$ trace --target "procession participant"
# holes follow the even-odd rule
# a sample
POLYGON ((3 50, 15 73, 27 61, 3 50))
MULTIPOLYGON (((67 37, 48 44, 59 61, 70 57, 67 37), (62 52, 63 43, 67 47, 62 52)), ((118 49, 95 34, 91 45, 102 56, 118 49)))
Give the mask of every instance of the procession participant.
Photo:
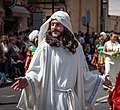
POLYGON ((38 30, 33 30, 29 35, 29 40, 34 44, 29 47, 28 48, 26 53, 26 57, 25 68, 25 73, 27 71, 32 58, 35 52, 38 45, 38 32, 39 34, 38 30))
POLYGON ((101 74, 102 76, 104 74, 105 68, 105 54, 103 54, 104 45, 105 41, 105 37, 101 34, 99 38, 99 43, 96 45, 95 52, 92 59, 91 64, 95 66, 96 68, 97 66, 97 68, 101 74))
POLYGON ((15 83, 11 86, 16 90, 24 89, 23 90, 17 107, 23 110, 85 110, 87 105, 87 107, 89 107, 95 103, 97 96, 102 89, 102 85, 104 82, 107 86, 107 84, 110 83, 106 76, 104 81, 101 76, 100 76, 96 74, 92 74, 89 70, 82 48, 82 47, 75 37, 72 29, 71 22, 69 15, 65 12, 61 11, 57 11, 41 26, 38 40, 38 44, 39 44, 31 61, 30 65, 26 73, 26 76, 24 77, 17 78, 15 83))
POLYGON ((113 85, 114 85, 116 81, 116 77, 120 69, 119 62, 120 64, 120 57, 115 56, 115 53, 118 51, 119 47, 120 44, 117 42, 117 35, 114 33, 110 33, 110 40, 105 43, 104 46, 103 52, 106 56, 105 61, 105 74, 108 75, 109 75, 109 79, 112 81, 113 85))

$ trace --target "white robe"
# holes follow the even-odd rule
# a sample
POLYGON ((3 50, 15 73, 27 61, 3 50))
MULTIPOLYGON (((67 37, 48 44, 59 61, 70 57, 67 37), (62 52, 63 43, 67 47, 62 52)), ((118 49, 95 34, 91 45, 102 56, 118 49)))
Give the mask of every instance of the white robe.
MULTIPOLYGON (((105 74, 110 76, 109 77, 109 78, 111 82, 115 84, 116 83, 116 79, 118 72, 119 74, 120 68, 120 57, 113 58, 112 56, 107 56, 105 59, 105 74)), ((110 42, 112 41, 108 41, 106 42, 107 48, 106 46, 107 52, 108 52, 112 50, 113 51, 119 50, 118 49, 119 43, 117 42, 114 43, 114 45, 110 42)))
POLYGON ((81 45, 78 46, 77 51, 74 55, 62 46, 58 47, 52 47, 48 45, 44 40, 38 47, 30 64, 30 66, 26 74, 26 78, 28 79, 29 85, 23 90, 17 107, 21 109, 22 110, 85 110, 86 108, 86 102, 90 104, 94 104, 102 86, 102 80, 99 75, 93 74, 89 71, 83 51, 81 45))

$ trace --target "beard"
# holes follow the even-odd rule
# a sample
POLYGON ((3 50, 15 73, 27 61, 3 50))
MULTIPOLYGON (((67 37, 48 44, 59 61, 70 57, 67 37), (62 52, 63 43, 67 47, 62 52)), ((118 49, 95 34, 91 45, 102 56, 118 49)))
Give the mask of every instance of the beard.
POLYGON ((51 31, 51 34, 53 38, 55 38, 59 39, 63 36, 63 32, 60 31, 55 29, 56 30, 51 31))
POLYGON ((61 44, 63 37, 63 32, 59 32, 59 35, 57 30, 57 33, 54 29, 54 31, 48 30, 48 32, 46 34, 46 42, 52 46, 54 46, 59 47, 61 44))

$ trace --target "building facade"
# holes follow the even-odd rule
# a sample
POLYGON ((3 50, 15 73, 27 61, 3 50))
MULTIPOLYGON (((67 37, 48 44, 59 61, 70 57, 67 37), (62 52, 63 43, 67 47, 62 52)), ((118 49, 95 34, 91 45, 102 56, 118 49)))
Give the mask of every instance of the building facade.
POLYGON ((25 0, 0 0, 0 35, 3 34, 8 34, 15 31, 19 31, 17 32, 23 31, 28 28, 28 18, 29 18, 31 13, 27 10, 26 5, 27 5, 27 1, 25 0))
POLYGON ((108 15, 108 13, 109 9, 108 11, 109 3, 108 5, 109 0, 70 0, 68 1, 66 0, 67 9, 69 9, 66 11, 70 12, 71 17, 73 24, 74 31, 77 32, 80 30, 84 32, 85 32, 89 31, 90 33, 93 32, 110 31, 109 32, 111 31, 120 32, 120 17, 118 16, 113 16, 108 15))
MULTIPOLYGON (((63 9, 64 10, 68 12, 70 14, 73 27, 74 32, 77 33, 79 31, 87 32, 87 31, 91 32, 95 31, 99 31, 100 29, 99 30, 100 20, 100 4, 99 0, 64 0, 64 2, 60 3, 60 2, 56 0, 56 1, 54 0, 55 4, 54 2, 54 11, 63 9), (87 25, 87 19, 89 19, 89 25, 87 25), (87 13, 89 10, 89 14, 87 17, 87 13), (87 18, 88 17, 90 18, 87 18)), ((32 2, 28 2, 28 4, 30 3, 31 5, 30 10, 32 7, 33 11, 33 14, 37 12, 38 15, 38 12, 42 12, 44 13, 43 20, 44 18, 43 23, 52 13, 52 2, 49 2, 51 0, 46 0, 47 2, 43 2, 46 1, 44 0, 43 1, 42 3, 41 0, 37 0, 36 2, 32 0, 30 1, 32 2)))
POLYGON ((110 0, 9 0, 11 1, 17 1, 15 5, 13 7, 9 7, 12 12, 12 16, 11 18, 7 18, 5 14, 6 10, 7 9, 1 9, 0 7, 0 15, 2 12, 2 16, 0 16, 0 26, 2 23, 2 29, 0 28, 3 32, 3 28, 4 26, 4 32, 8 32, 9 29, 11 29, 11 31, 16 29, 19 31, 23 31, 26 29, 35 29, 39 30, 40 26, 50 17, 52 13, 58 10, 63 10, 68 12, 71 18, 72 23, 73 27, 73 31, 76 33, 80 32, 78 31, 93 33, 91 32, 110 31, 114 30, 112 31, 120 32, 120 18, 115 16, 109 16, 108 13, 108 1, 110 0), (4 21, 4 25, 3 26, 3 21, 4 21), (11 23, 12 21, 12 25, 11 23))

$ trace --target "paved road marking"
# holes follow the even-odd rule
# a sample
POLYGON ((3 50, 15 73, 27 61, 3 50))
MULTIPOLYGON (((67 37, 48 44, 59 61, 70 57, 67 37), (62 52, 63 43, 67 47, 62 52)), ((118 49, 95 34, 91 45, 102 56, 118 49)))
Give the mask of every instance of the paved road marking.
POLYGON ((95 102, 95 106, 99 104, 100 103, 107 103, 107 101, 108 95, 97 99, 96 104, 95 102))
POLYGON ((1 95, 0 97, 4 97, 9 98, 17 96, 15 95, 1 95))

